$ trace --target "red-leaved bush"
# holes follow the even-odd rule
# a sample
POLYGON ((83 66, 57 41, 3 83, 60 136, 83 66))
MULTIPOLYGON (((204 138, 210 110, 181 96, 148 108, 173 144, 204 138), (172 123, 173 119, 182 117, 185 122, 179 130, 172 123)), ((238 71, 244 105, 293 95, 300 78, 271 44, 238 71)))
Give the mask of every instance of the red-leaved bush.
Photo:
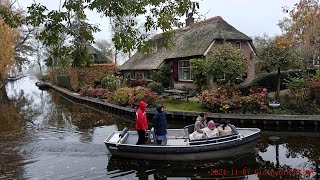
POLYGON ((79 93, 81 96, 85 96, 97 98, 102 99, 109 101, 112 99, 113 93, 109 92, 102 88, 94 88, 88 85, 85 86, 81 89, 79 93))
POLYGON ((244 113, 247 112, 255 113, 264 112, 268 110, 269 109, 268 104, 268 93, 266 88, 260 87, 254 87, 249 90, 249 95, 247 96, 243 96, 242 99, 243 108, 242 109, 244 113))
POLYGON ((138 105, 139 101, 144 100, 148 105, 153 106, 163 101, 161 97, 160 97, 154 92, 147 88, 139 86, 136 87, 132 88, 121 88, 117 90, 116 90, 113 100, 116 104, 123 106, 127 106, 128 105, 132 107, 134 107, 138 105))
POLYGON ((248 96, 242 96, 241 92, 235 88, 223 86, 216 89, 208 90, 203 91, 198 97, 199 101, 203 103, 206 107, 208 109, 213 112, 234 113, 234 112, 243 113, 248 113, 246 112, 254 113, 263 112, 269 109, 267 103, 268 105, 268 94, 266 88, 255 87, 251 88, 248 96))
POLYGON ((320 78, 312 78, 304 80, 307 82, 309 88, 311 99, 314 99, 317 104, 320 105, 320 78))
POLYGON ((213 112, 222 112, 229 113, 241 108, 242 105, 241 100, 241 92, 233 88, 223 86, 216 89, 211 89, 210 91, 206 90, 201 93, 198 97, 199 101, 203 103, 206 107, 208 109, 212 111, 213 112))

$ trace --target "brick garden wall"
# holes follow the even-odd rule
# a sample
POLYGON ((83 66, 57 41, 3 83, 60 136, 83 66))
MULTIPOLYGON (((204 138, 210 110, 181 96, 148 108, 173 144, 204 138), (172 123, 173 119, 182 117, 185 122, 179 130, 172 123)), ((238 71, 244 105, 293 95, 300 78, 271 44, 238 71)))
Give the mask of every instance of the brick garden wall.
MULTIPOLYGON (((86 85, 94 86, 96 82, 97 83, 101 82, 102 79, 108 75, 112 75, 116 69, 116 65, 114 64, 95 64, 88 67, 80 68, 68 68, 67 72, 70 76, 70 82, 71 90, 76 92, 80 90, 80 88, 86 85)), ((57 84, 57 70, 53 69, 51 69, 49 74, 49 78, 52 84, 57 84)))

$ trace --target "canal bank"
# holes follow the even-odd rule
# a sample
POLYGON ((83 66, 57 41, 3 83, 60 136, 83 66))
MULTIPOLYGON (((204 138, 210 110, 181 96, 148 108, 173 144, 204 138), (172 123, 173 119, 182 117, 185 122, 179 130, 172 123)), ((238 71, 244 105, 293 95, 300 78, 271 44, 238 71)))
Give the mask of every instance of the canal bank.
MULTIPOLYGON (((207 113, 208 119, 213 119, 217 122, 221 119, 225 119, 229 120, 233 124, 238 124, 252 126, 295 126, 302 127, 300 126, 314 127, 318 128, 320 120, 320 115, 285 115, 263 114, 234 114, 212 113, 207 113)), ((49 83, 45 83, 50 87, 59 94, 66 98, 79 104, 88 106, 95 109, 101 110, 105 112, 111 113, 122 116, 129 119, 134 119, 137 109, 126 107, 119 106, 99 99, 98 98, 84 97, 81 96, 77 93, 72 92, 68 90, 49 83)), ((199 116, 200 112, 184 111, 166 110, 166 113, 168 120, 175 121, 194 122, 197 117, 199 116)), ((147 109, 147 113, 151 118, 155 113, 154 109, 147 109)))

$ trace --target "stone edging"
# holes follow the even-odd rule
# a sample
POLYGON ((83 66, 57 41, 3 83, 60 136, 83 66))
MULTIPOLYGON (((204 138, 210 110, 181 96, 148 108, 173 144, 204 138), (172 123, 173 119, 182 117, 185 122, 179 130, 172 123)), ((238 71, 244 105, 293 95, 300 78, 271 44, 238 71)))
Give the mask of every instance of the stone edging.
MULTIPOLYGON (((270 124, 266 122, 274 121, 277 125, 281 122, 286 121, 290 126, 292 122, 299 121, 299 123, 303 125, 305 121, 313 124, 317 126, 320 119, 320 115, 285 115, 263 114, 234 114, 212 113, 207 113, 207 117, 211 119, 228 119, 232 122, 236 121, 241 123, 249 121, 254 124, 258 123, 263 124, 270 124)), ((54 90, 60 94, 71 100, 79 103, 84 104, 97 109, 121 115, 128 115, 131 117, 135 116, 136 109, 125 107, 120 106, 107 102, 102 101, 96 98, 83 97, 76 93, 74 93, 64 88, 59 87, 48 83, 45 83, 48 85, 54 90)), ((191 119, 195 120, 196 117, 199 116, 200 112, 182 111, 166 110, 166 114, 173 119, 191 119)), ((151 109, 147 109, 147 113, 150 115, 155 113, 155 110, 151 109)))

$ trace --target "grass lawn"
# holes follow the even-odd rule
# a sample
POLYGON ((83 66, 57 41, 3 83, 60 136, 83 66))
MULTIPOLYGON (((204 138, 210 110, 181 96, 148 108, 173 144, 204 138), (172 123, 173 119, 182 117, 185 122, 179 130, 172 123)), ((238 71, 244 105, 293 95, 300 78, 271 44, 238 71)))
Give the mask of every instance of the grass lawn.
POLYGON ((170 110, 176 110, 189 111, 204 112, 208 112, 201 104, 195 101, 179 100, 165 99, 163 104, 165 109, 170 110))

